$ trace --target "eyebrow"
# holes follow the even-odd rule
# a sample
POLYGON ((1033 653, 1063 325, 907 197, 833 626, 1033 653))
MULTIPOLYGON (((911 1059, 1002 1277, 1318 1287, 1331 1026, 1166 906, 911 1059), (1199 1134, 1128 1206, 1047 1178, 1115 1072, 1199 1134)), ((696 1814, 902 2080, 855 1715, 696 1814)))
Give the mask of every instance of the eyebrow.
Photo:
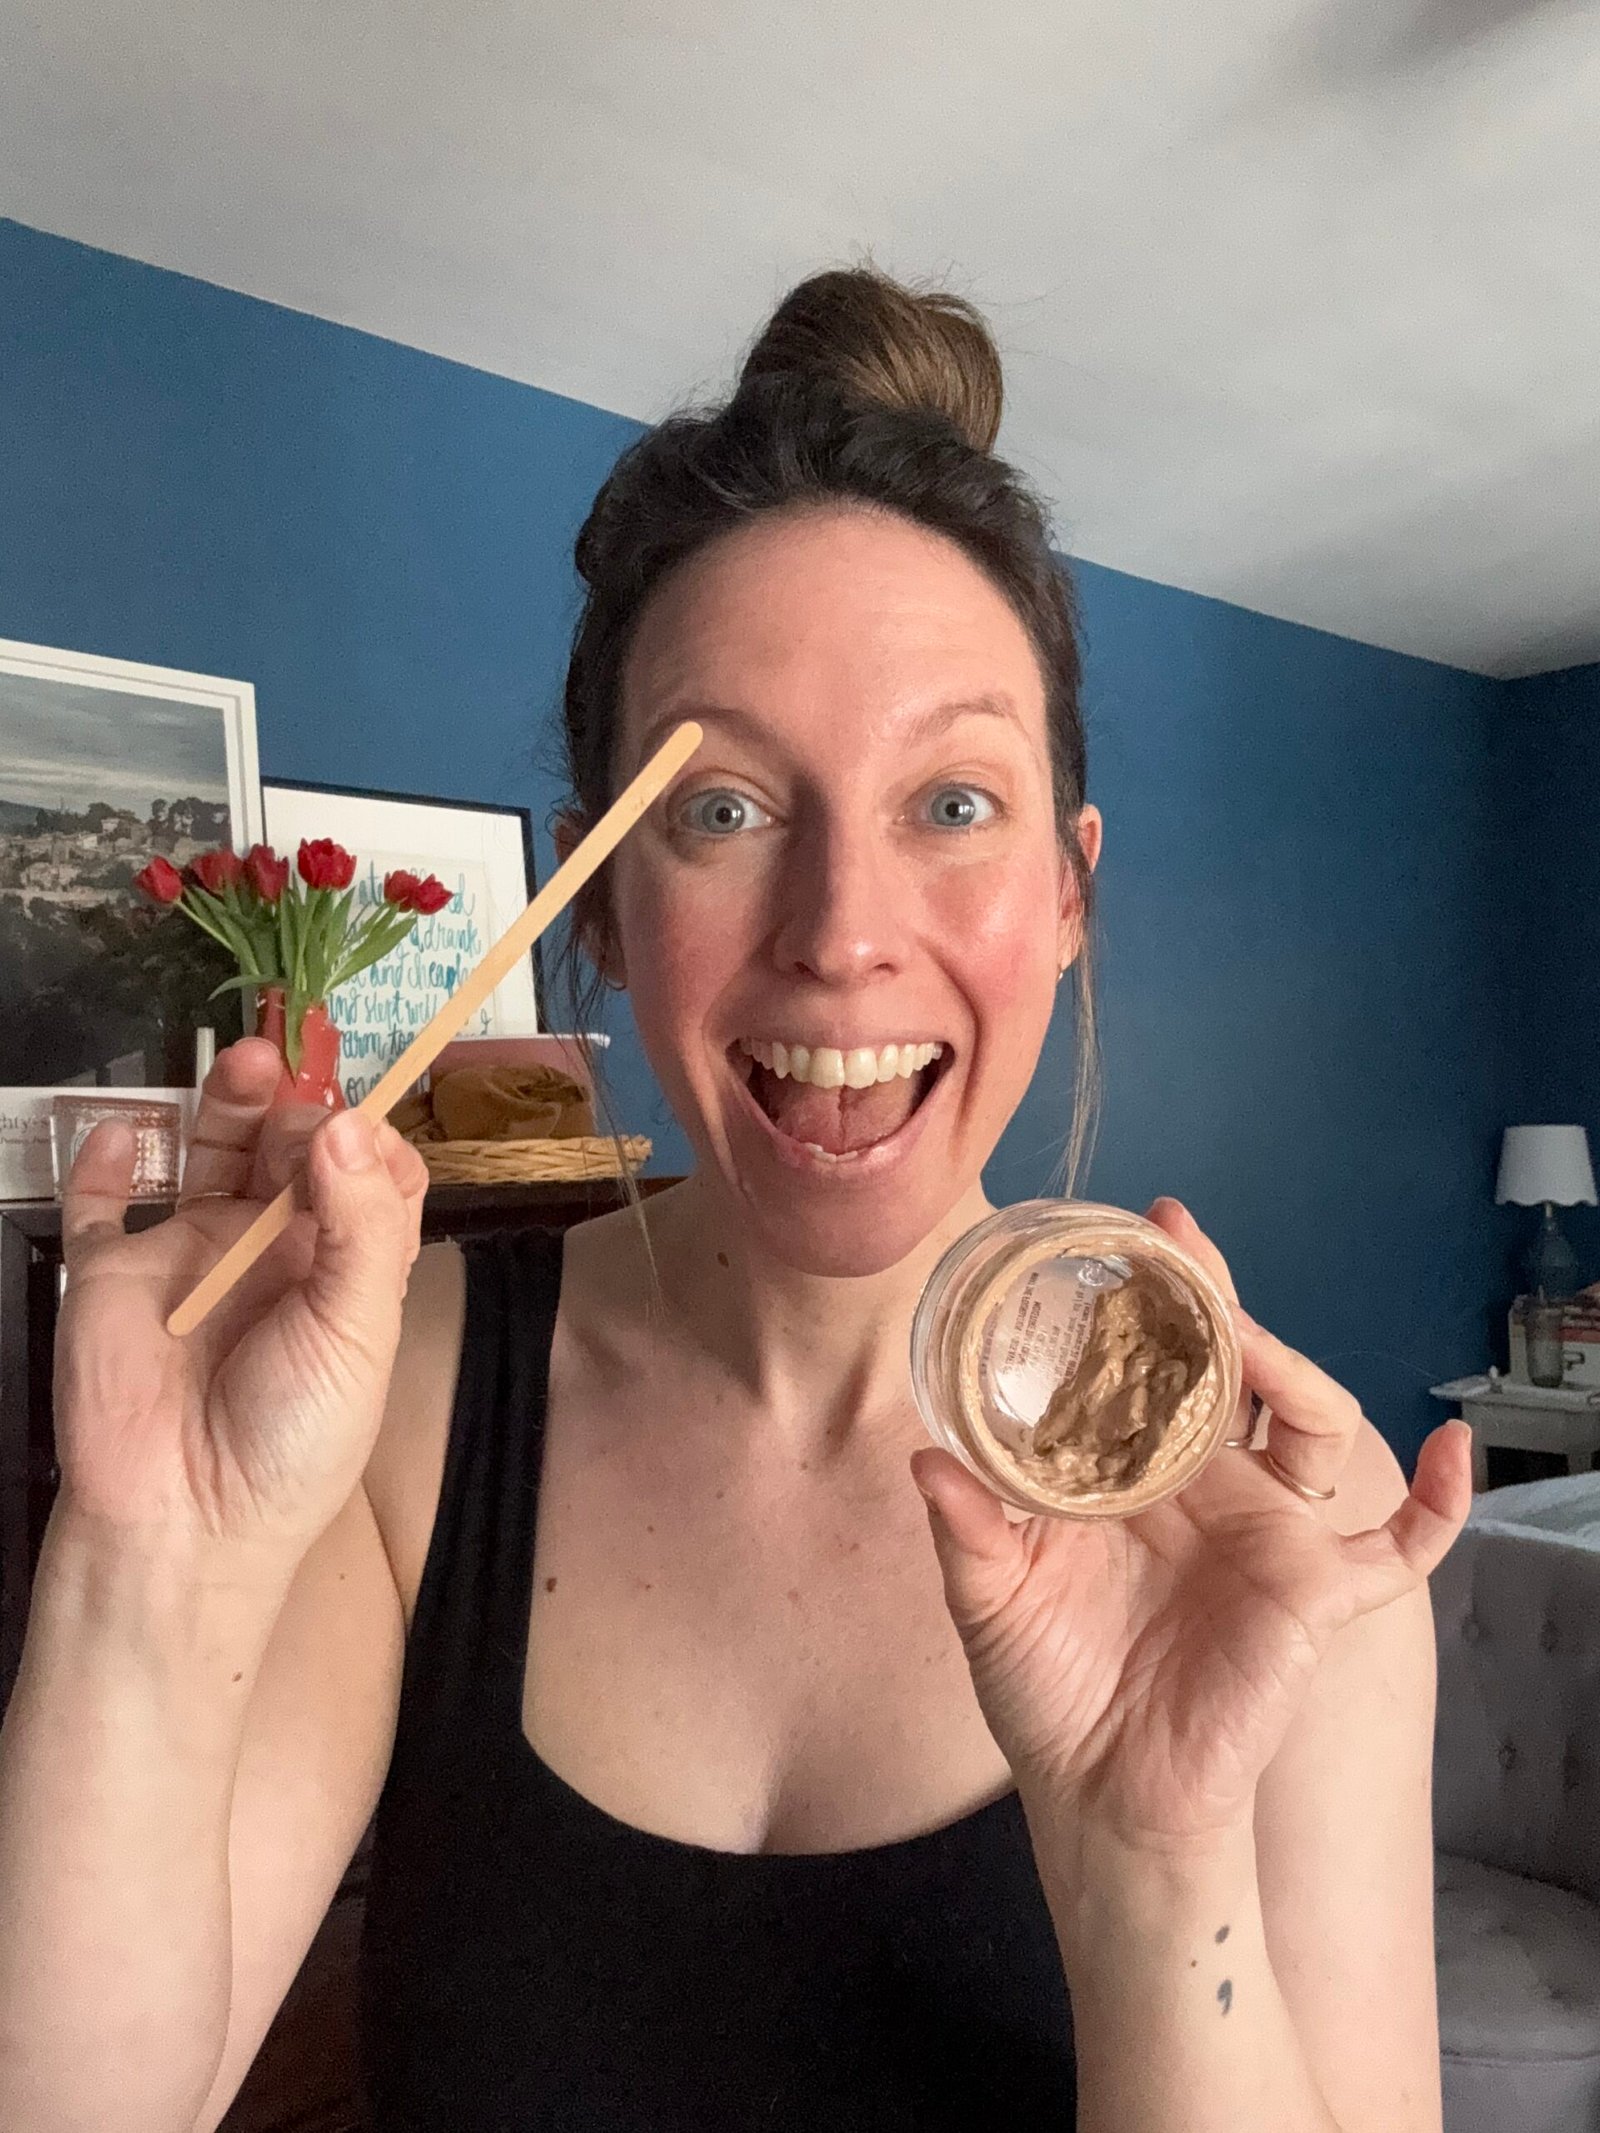
MULTIPOLYGON (((718 725, 757 742, 767 739, 767 729, 759 716, 743 707, 689 699, 650 720, 640 740, 640 758, 645 761, 668 732, 685 719, 693 719, 704 725, 718 725)), ((955 698, 929 707, 909 720, 903 739, 910 744, 942 732, 965 716, 993 717, 1016 724, 1021 722, 1014 702, 1002 692, 983 692, 976 696, 955 698)))

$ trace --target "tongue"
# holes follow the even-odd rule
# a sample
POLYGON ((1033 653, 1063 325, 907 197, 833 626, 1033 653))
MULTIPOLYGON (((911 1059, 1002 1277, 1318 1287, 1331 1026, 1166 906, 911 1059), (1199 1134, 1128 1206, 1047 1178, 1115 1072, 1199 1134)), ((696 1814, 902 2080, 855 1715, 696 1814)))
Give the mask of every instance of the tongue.
POLYGON ((827 1090, 779 1076, 753 1062, 750 1085, 752 1095, 780 1131, 796 1141, 812 1143, 835 1155, 856 1151, 888 1136, 904 1125, 914 1109, 924 1085, 926 1070, 908 1079, 898 1078, 859 1090, 847 1088, 827 1090))

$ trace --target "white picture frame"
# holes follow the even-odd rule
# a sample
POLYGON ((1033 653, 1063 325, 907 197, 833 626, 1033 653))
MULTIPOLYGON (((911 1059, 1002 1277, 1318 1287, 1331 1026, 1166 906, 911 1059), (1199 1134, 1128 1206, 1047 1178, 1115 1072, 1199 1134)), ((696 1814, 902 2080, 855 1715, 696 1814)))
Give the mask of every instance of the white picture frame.
POLYGON ((109 1007, 101 991, 123 943, 108 952, 108 933, 154 920, 132 889, 132 875, 158 851, 180 866, 208 843, 228 842, 241 851, 263 836, 254 688, 248 681, 0 638, 0 996, 8 1005, 0 1026, 0 1114, 13 1120, 11 1132, 0 1131, 0 1199, 38 1196, 36 1137, 23 1129, 58 1087, 147 1089, 190 1064, 172 1057, 176 1032, 150 993, 124 984, 109 1007))
MULTIPOLYGON (((266 841, 294 864, 302 839, 330 838, 357 856, 358 906, 381 898, 383 876, 398 867, 436 876, 453 890, 452 903, 434 917, 422 915, 402 948, 334 992, 329 1010, 341 1033, 341 1077, 348 1102, 359 1102, 416 1032, 524 907, 532 892, 534 872, 531 817, 525 808, 504 804, 439 800, 428 796, 283 780, 266 780, 261 787, 266 841)), ((543 1034, 537 955, 520 960, 473 1017, 463 1036, 523 1037, 543 1034)))

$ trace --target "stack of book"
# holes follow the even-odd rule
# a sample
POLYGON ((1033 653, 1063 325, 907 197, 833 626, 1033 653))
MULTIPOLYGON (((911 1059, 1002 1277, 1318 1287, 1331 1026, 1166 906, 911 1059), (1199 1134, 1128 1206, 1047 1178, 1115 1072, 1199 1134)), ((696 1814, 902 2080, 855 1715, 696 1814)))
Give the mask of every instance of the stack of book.
MULTIPOLYGON (((1600 1283, 1583 1290, 1563 1304, 1562 1339, 1565 1359, 1564 1384, 1579 1388, 1600 1388, 1600 1283)), ((1511 1306, 1509 1336, 1511 1378, 1527 1383, 1526 1320, 1529 1299, 1522 1295, 1511 1306)))

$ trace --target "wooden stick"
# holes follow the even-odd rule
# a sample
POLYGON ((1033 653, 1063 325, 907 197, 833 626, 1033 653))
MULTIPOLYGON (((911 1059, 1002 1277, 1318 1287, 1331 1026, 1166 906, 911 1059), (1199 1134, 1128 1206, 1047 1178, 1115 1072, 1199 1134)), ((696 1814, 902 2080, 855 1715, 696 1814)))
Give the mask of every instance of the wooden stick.
MULTIPOLYGON (((356 1107, 364 1115, 380 1121, 453 1038, 468 1019, 609 856, 700 745, 703 730, 692 721, 679 725, 573 852, 356 1107)), ((294 1184, 283 1189, 170 1314, 165 1329, 176 1338, 192 1332, 287 1226, 296 1210, 294 1184)))

